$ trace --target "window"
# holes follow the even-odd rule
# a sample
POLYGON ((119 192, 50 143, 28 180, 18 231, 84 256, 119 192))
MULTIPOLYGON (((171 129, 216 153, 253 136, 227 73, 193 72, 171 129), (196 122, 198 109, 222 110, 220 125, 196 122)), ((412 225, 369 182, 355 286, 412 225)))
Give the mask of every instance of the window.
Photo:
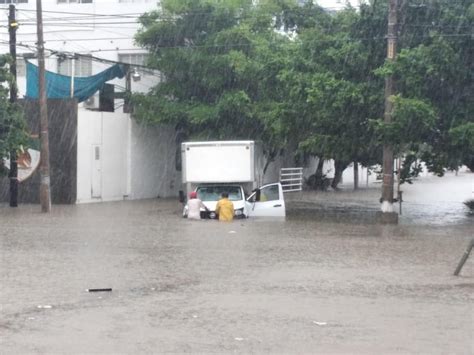
POLYGON ((279 186, 275 184, 276 185, 273 185, 267 186, 261 189, 260 198, 260 202, 280 200, 279 199, 279 186))
POLYGON ((148 53, 125 53, 121 54, 118 54, 118 61, 122 63, 130 64, 132 70, 144 75, 152 75, 158 77, 159 81, 164 80, 162 74, 156 70, 146 68, 148 63, 148 53))
MULTIPOLYGON (((74 60, 74 68, 75 66, 74 75, 76 77, 84 77, 92 75, 92 58, 87 56, 81 56, 74 60)), ((71 70, 72 62, 72 58, 58 58, 58 73, 64 75, 71 76, 72 72, 71 70)))
POLYGON ((266 186, 260 189, 259 193, 255 192, 249 199, 249 202, 258 202, 275 201, 280 199, 279 192, 279 186, 275 184, 267 186, 266 186))
POLYGON ((139 54, 133 53, 134 54, 129 53, 127 54, 119 54, 118 61, 120 62, 127 63, 132 65, 139 65, 143 66, 146 65, 148 54, 144 53, 137 53, 139 54))
POLYGON ((197 192, 198 198, 204 201, 218 201, 221 197, 222 193, 227 192, 229 195, 229 200, 234 201, 238 201, 242 200, 242 195, 240 186, 215 186, 206 186, 198 187, 197 192))
POLYGON ((22 77, 26 76, 26 64, 25 60, 22 56, 18 56, 16 62, 16 66, 17 76, 21 76, 22 77))
POLYGON ((58 5, 59 4, 63 4, 78 3, 91 3, 94 1, 92 0, 57 0, 58 5))
POLYGON ((140 73, 141 74, 145 74, 150 73, 150 69, 149 71, 142 67, 146 66, 148 59, 148 53, 125 53, 123 54, 119 54, 118 59, 119 62, 124 63, 130 64, 133 70, 134 69, 133 65, 137 65, 136 71, 140 73))
POLYGON ((15 4, 24 3, 28 3, 28 0, 0 0, 0 4, 15 4))

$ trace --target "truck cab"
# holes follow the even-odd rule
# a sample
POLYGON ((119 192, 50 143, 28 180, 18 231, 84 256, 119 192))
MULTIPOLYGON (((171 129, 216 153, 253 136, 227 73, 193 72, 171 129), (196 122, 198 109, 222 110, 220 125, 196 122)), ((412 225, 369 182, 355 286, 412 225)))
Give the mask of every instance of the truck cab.
MULTIPOLYGON (((223 192, 229 193, 229 200, 233 202, 234 206, 234 218, 247 218, 251 216, 272 217, 285 217, 286 213, 282 187, 280 183, 274 183, 265 185, 255 190, 246 198, 244 190, 242 186, 229 184, 204 184, 199 186, 195 189, 197 196, 210 211, 201 210, 201 217, 208 218, 214 219, 218 217, 215 213, 216 205, 223 192)), ((187 204, 183 211, 183 217, 187 217, 187 204)))
POLYGON ((248 214, 245 202, 245 193, 242 186, 236 185, 216 185, 211 184, 207 185, 201 185, 196 188, 197 196, 210 211, 210 218, 216 218, 215 211, 218 200, 221 198, 222 193, 227 192, 229 195, 229 200, 233 203, 234 207, 234 214, 235 218, 243 218, 248 217, 248 214))
POLYGON ((246 203, 248 214, 250 216, 273 217, 286 217, 286 209, 282 185, 279 183, 274 183, 265 185, 257 189, 247 198, 246 203))

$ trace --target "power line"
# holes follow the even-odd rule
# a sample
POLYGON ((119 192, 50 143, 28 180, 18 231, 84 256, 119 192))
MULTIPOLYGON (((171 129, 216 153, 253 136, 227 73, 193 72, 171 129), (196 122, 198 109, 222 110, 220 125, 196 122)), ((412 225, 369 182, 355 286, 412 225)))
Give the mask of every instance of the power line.
MULTIPOLYGON (((126 18, 133 18, 137 19, 143 15, 154 12, 158 12, 158 20, 176 20, 188 15, 201 15, 212 14, 211 11, 187 11, 174 15, 165 15, 162 11, 160 14, 159 9, 151 9, 142 13, 114 14, 100 14, 96 13, 74 12, 61 11, 43 10, 43 13, 49 13, 65 15, 69 15, 82 16, 86 19, 90 17, 94 18, 97 17, 126 18)), ((231 7, 224 5, 221 6, 217 4, 212 5, 212 10, 221 9, 233 11, 242 9, 237 7, 231 7)), ((267 4, 253 4, 247 8, 262 8, 275 9, 275 7, 267 4)), ((324 7, 318 6, 324 10, 340 10, 345 8, 343 7, 324 7)), ((28 9, 18 9, 18 11, 29 12, 33 12, 36 10, 28 9)), ((55 18, 49 18, 52 19, 67 20, 69 17, 57 17, 55 18)), ((7 9, 5 8, 0 8, 1 9, 7 9)))
MULTIPOLYGON (((158 50, 167 49, 182 49, 205 48, 242 48, 256 45, 252 43, 240 43, 242 44, 229 43, 225 44, 194 45, 161 46, 155 48, 158 50)), ((367 41, 383 41, 387 38, 384 36, 377 37, 358 38, 354 37, 341 38, 319 39, 315 39, 311 42, 327 43, 334 42, 344 42, 367 41)), ((145 48, 112 48, 110 49, 99 49, 88 52, 124 51, 145 51, 149 49, 145 48)), ((470 33, 460 33, 458 34, 437 34, 434 36, 447 37, 473 37, 474 34, 470 33)), ((18 43, 18 45, 30 49, 36 50, 36 46, 24 44, 31 41, 22 41, 18 43)), ((432 38, 432 35, 415 35, 410 38, 432 38)), ((48 51, 60 53, 57 50, 47 49, 48 51)), ((71 40, 65 39, 63 41, 69 41, 71 40)), ((6 42, 1 40, 0 40, 0 42, 6 42)))
MULTIPOLYGON (((100 49, 88 51, 91 53, 105 52, 122 51, 146 51, 146 49, 142 48, 118 48, 112 49, 113 48, 109 49, 100 49)), ((145 52, 148 53, 148 52, 149 51, 145 52)))
MULTIPOLYGON (((59 26, 70 26, 74 25, 81 26, 92 26, 117 24, 138 24, 138 22, 126 21, 128 22, 64 22, 50 23, 46 23, 43 25, 52 27, 59 26)), ((34 23, 25 23, 19 22, 24 26, 32 26, 37 25, 34 23)))
MULTIPOLYGON (((50 42, 74 42, 83 41, 81 42, 88 41, 100 41, 105 40, 109 41, 118 40, 129 39, 133 39, 133 37, 118 37, 114 38, 106 37, 108 38, 103 37, 105 38, 82 38, 64 39, 60 39, 46 40, 45 42, 49 43, 50 42)), ((34 40, 27 40, 23 41, 20 42, 24 43, 36 43, 36 41, 34 40)))
MULTIPOLYGON (((97 62, 112 64, 118 64, 127 65, 136 68, 144 69, 148 71, 148 73, 158 77, 161 77, 152 71, 158 71, 158 69, 150 68, 149 66, 137 64, 133 64, 124 62, 116 61, 98 57, 92 55, 84 54, 73 52, 59 51, 51 49, 46 48, 44 49, 52 53, 50 55, 66 54, 75 55, 81 57, 87 58, 93 60, 97 62)), ((36 46, 25 45, 21 43, 17 43, 17 46, 22 47, 29 49, 36 49, 36 46)), ((0 40, 0 45, 4 44, 8 44, 8 41, 0 40)))
MULTIPOLYGON (((90 15, 80 15, 72 13, 71 14, 72 16, 50 17, 45 18, 45 21, 68 20, 76 20, 74 19, 83 20, 89 20, 99 18, 104 20, 115 19, 123 18, 124 19, 137 19, 139 18, 141 14, 133 15, 110 14, 108 15, 98 15, 94 14, 90 15)), ((25 10, 20 9, 17 11, 21 12, 25 12, 25 10)))
MULTIPOLYGON (((63 33, 56 33, 53 35, 63 39, 64 42, 65 36, 64 38, 63 33)), ((80 45, 79 45, 75 47, 80 47, 85 50, 87 50, 87 48, 80 45)), ((30 18, 31 17, 27 14, 26 16, 30 18)))
MULTIPOLYGON (((136 13, 114 14, 101 14, 95 13, 73 12, 54 11, 50 10, 43 10, 43 13, 52 13, 64 15, 83 15, 87 16, 108 17, 112 16, 117 17, 124 17, 139 16, 143 14, 143 13, 136 13)), ((31 12, 35 13, 37 11, 33 9, 17 9, 18 11, 27 12, 31 12)), ((0 10, 8 10, 8 8, 0 7, 0 10)))

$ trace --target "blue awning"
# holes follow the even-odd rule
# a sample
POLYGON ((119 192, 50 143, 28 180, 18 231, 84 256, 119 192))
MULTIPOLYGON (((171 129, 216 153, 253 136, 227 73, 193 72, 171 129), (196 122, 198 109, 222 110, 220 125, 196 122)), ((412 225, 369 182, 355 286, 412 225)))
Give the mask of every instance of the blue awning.
MULTIPOLYGON (((111 67, 95 75, 87 77, 74 77, 74 93, 73 97, 82 102, 94 95, 97 91, 101 89, 105 82, 109 81, 116 78, 123 78, 126 74, 125 65, 116 64, 111 67)), ((47 71, 45 71, 47 98, 71 98, 71 77, 47 71)), ((27 71, 26 75, 27 83, 26 98, 38 99, 38 67, 27 60, 27 71)))

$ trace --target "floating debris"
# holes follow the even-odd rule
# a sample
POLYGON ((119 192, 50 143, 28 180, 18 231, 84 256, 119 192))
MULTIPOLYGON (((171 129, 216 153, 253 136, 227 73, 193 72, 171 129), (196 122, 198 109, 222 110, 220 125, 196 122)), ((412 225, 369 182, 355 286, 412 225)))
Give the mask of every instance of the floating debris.
POLYGON ((111 292, 112 290, 112 288, 99 288, 95 289, 86 289, 87 292, 111 292))

